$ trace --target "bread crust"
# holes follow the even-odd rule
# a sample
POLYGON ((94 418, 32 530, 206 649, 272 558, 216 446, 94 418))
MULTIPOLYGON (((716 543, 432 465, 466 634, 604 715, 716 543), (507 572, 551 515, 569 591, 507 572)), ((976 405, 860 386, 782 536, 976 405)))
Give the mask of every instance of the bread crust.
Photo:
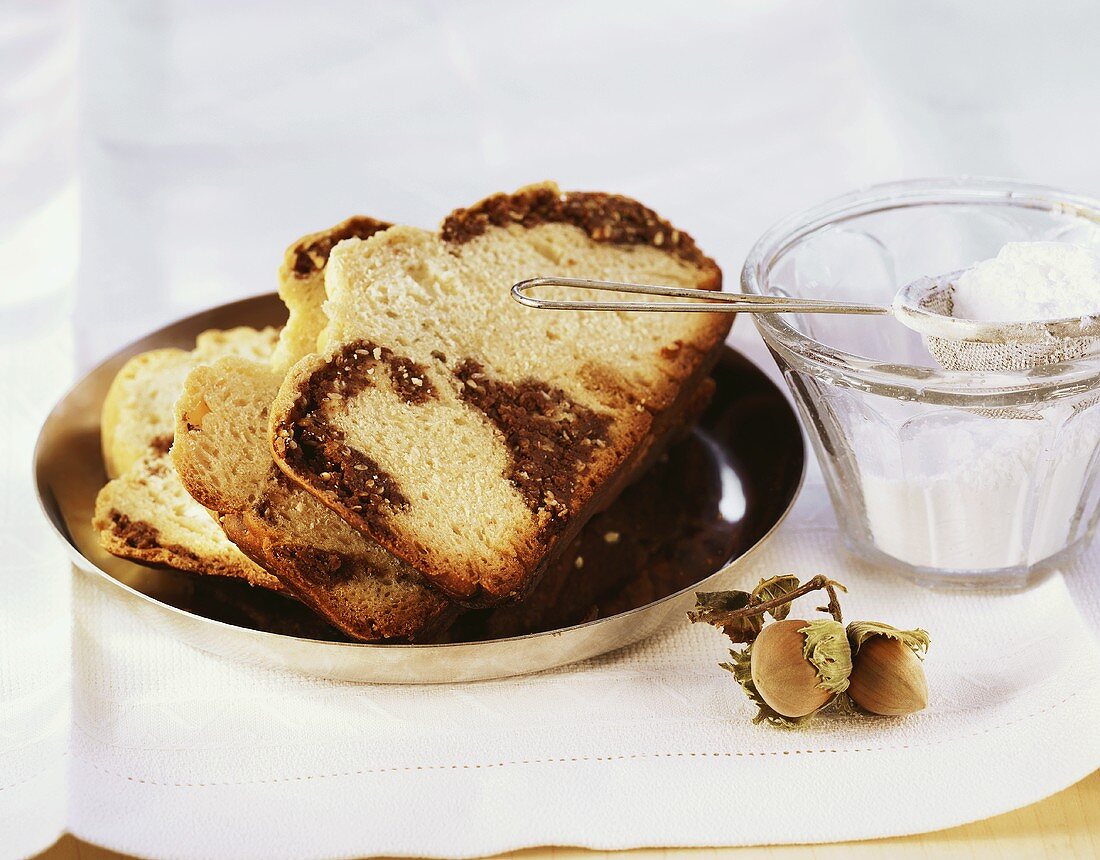
MULTIPOLYGON (((661 352, 663 383, 641 397, 597 366, 580 370, 591 375, 590 386, 618 400, 613 437, 607 433, 600 410, 596 411, 583 460, 577 460, 564 486, 555 474, 528 492, 516 474, 530 470, 518 465, 509 479, 526 499, 537 498, 532 511, 537 528, 500 553, 499 562, 476 571, 458 566, 445 550, 426 545, 401 527, 404 495, 399 476, 386 475, 366 452, 356 450, 331 433, 332 428, 316 422, 322 400, 334 392, 324 389, 324 378, 333 376, 331 362, 363 353, 368 364, 379 345, 346 342, 326 354, 306 357, 291 370, 272 406, 271 438, 274 459, 282 470, 356 528, 367 533, 395 555, 421 572, 428 580, 464 605, 481 606, 522 599, 561 550, 600 506, 609 503, 635 474, 647 451, 674 423, 673 418, 716 362, 732 320, 729 315, 714 315, 693 340, 670 342, 661 352), (323 456, 308 458, 302 451, 302 442, 320 442, 309 449, 323 456), (312 420, 311 439, 303 437, 303 426, 312 420), (363 487, 372 478, 370 493, 363 487)), ((441 237, 452 254, 461 255, 465 246, 492 231, 559 223, 578 227, 592 242, 619 245, 646 245, 693 265, 698 289, 719 290, 722 276, 715 262, 701 253, 691 238, 636 201, 616 195, 588 192, 561 192, 551 183, 493 196, 469 208, 457 210, 443 222, 441 237)), ((559 397, 553 384, 532 379, 524 390, 496 388, 509 403, 498 409, 499 396, 472 405, 495 424, 506 444, 528 432, 523 426, 509 424, 509 415, 528 410, 529 401, 559 397)), ((437 385, 437 369, 469 384, 461 360, 442 361, 425 384, 437 385)), ((376 254, 387 236, 396 242, 405 228, 395 228, 383 237, 377 236, 366 245, 376 254)), ((567 444, 547 459, 560 460, 575 453, 567 444)))

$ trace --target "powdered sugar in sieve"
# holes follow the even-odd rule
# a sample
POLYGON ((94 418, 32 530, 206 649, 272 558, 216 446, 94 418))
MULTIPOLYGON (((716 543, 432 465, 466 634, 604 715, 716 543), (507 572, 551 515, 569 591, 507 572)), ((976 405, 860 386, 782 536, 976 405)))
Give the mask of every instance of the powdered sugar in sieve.
POLYGON ((945 275, 921 278, 906 285, 896 295, 892 310, 899 321, 921 334, 931 355, 944 369, 966 371, 1019 371, 1081 358, 1100 351, 1100 314, 1051 321, 993 322, 966 319, 955 316, 954 289, 965 269, 945 275))

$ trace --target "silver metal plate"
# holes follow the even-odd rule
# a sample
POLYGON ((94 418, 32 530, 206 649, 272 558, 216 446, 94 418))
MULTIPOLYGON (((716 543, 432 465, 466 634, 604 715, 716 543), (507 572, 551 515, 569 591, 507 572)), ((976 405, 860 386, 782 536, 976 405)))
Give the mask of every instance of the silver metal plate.
MULTIPOLYGON (((161 347, 192 348, 196 334, 208 328, 279 325, 286 319, 283 305, 273 293, 229 304, 184 319, 133 343, 83 377, 56 406, 42 427, 35 454, 36 483, 42 507, 77 567, 142 618, 198 649, 226 657, 330 679, 380 683, 443 683, 507 677, 540 671, 596 656, 639 642, 672 622, 682 622, 698 590, 706 590, 718 575, 742 564, 770 536, 787 515, 799 491, 805 467, 805 452, 797 420, 786 398, 756 366, 729 348, 713 373, 717 386, 715 397, 691 439, 693 471, 676 471, 678 460, 668 470, 677 480, 653 485, 653 492, 668 492, 670 497, 657 499, 675 524, 677 511, 690 511, 693 523, 713 516, 708 533, 727 541, 728 555, 702 569, 691 569, 696 531, 675 534, 676 526, 660 538, 665 568, 677 568, 677 559, 685 559, 672 592, 641 606, 569 627, 504 639, 429 645, 401 645, 334 642, 279 634, 218 620, 194 601, 196 581, 208 578, 139 566, 111 556, 101 550, 90 523, 96 495, 106 480, 100 451, 99 424, 102 401, 117 371, 133 354, 161 347)), ((635 499, 642 497, 650 485, 638 484, 635 499)), ((600 517, 614 516, 618 502, 600 517)), ((634 510, 620 508, 620 517, 634 510)))

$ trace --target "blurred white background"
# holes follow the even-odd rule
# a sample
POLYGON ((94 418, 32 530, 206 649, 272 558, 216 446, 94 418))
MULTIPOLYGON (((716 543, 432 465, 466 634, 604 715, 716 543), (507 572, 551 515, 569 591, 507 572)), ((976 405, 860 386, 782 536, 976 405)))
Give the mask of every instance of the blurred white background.
POLYGON ((752 240, 781 215, 860 185, 902 177, 947 174, 999 174, 1099 193, 1100 5, 1088 2, 701 2, 508 2, 504 0, 304 3, 249 0, 6 0, 0 7, 0 391, 8 405, 0 465, 0 570, 5 597, 0 609, 0 789, 0 824, 0 845, 16 831, 30 849, 60 826, 64 804, 55 798, 65 731, 68 569, 43 531, 30 492, 28 465, 37 423, 71 376, 142 333, 193 310, 272 289, 282 250, 291 240, 357 212, 425 226, 491 192, 551 177, 567 188, 612 190, 636 196, 691 232, 722 265, 731 288, 752 240))
POLYGON ((295 238, 356 212, 432 227, 451 209, 490 193, 549 177, 566 187, 614 190, 637 196, 693 233, 733 279, 752 240, 777 217, 858 185, 906 176, 965 173, 1013 176, 1090 191, 1100 189, 1097 39, 1100 35, 1100 7, 1093 3, 813 2, 327 2, 323 3, 87 0, 82 9, 78 170, 82 195, 79 316, 90 321, 81 332, 81 362, 92 360, 160 322, 200 307, 271 289, 282 249, 295 238))
POLYGON ((11 338, 63 318, 65 286, 73 282, 79 229, 79 360, 83 366, 151 326, 199 307, 271 289, 282 248, 297 236, 358 211, 430 227, 451 209, 491 192, 550 177, 567 187, 608 189, 634 194, 691 230, 733 278, 752 239, 780 215, 853 187, 892 178, 959 173, 1010 176, 1093 191, 1100 186, 1097 38, 1100 34, 1100 6, 1086 2, 708 2, 431 2, 216 2, 212 0, 9 0, 0 10, 0 228, 3 334, 11 338))

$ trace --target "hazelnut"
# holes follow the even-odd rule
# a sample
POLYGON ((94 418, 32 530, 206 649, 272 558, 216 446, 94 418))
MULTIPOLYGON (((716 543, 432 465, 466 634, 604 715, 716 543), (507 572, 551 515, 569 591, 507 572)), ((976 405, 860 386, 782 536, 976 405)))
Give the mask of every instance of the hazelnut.
POLYGON ((781 716, 794 719, 806 716, 819 710, 845 689, 851 666, 849 645, 842 625, 832 620, 784 620, 765 625, 751 646, 751 679, 757 693, 766 705, 781 716))
POLYGON ((852 701, 863 710, 877 715, 898 716, 914 713, 925 708, 928 700, 928 686, 922 663, 916 650, 927 647, 927 635, 920 631, 898 631, 885 625, 874 625, 874 629, 868 629, 871 625, 865 622, 856 622, 849 626, 849 635, 853 651, 853 667, 847 692, 852 701))

